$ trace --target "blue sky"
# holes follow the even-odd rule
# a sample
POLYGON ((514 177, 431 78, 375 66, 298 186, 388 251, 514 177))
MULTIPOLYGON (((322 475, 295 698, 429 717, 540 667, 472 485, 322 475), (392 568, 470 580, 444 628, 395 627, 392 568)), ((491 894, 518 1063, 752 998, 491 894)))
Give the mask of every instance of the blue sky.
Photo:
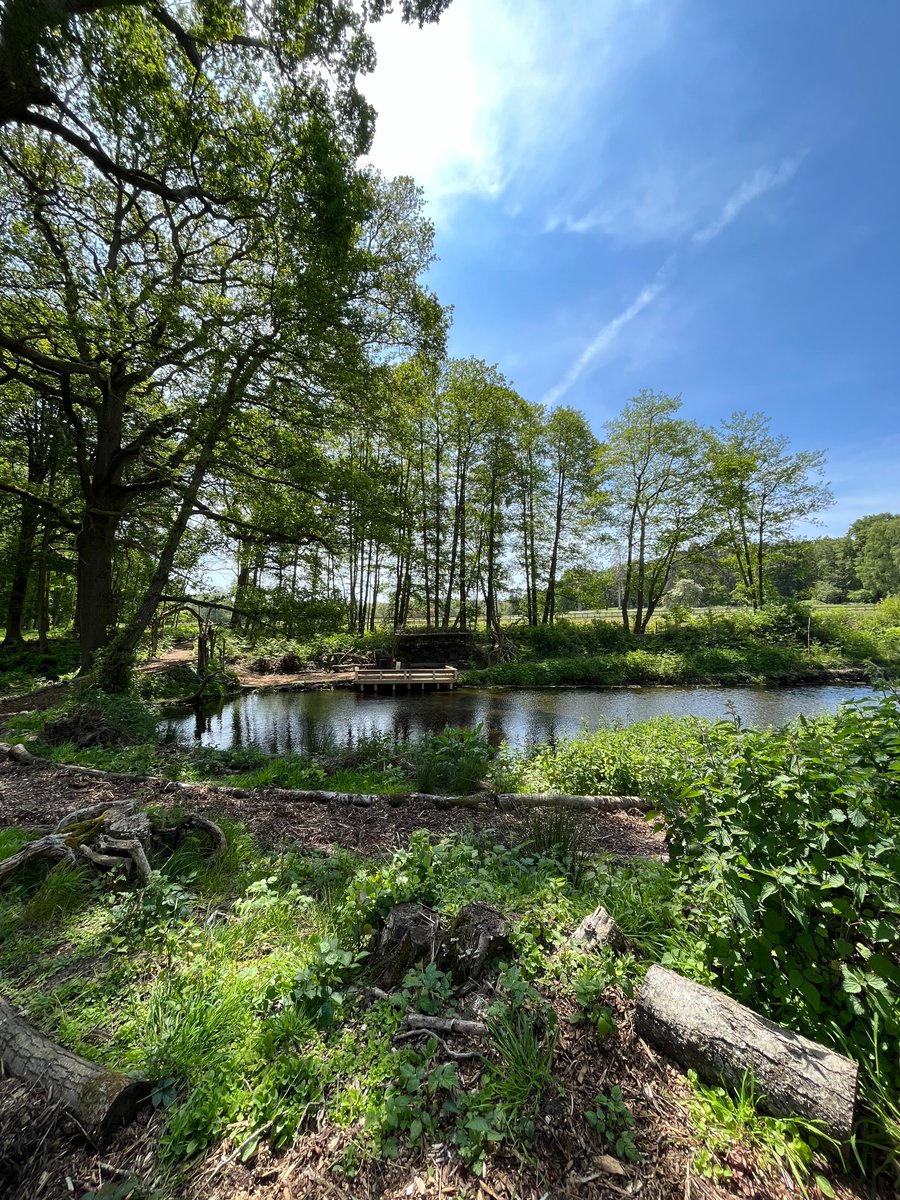
POLYGON ((900 511, 900 143, 900 3, 884 0, 456 0, 438 26, 418 31, 389 20, 376 33, 380 65, 364 86, 380 113, 372 158, 388 174, 411 174, 425 188, 439 256, 429 283, 455 311, 449 351, 494 361, 527 400, 575 405, 587 413, 597 432, 642 387, 684 396, 684 414, 710 424, 738 409, 765 412, 796 449, 825 449, 837 503, 823 515, 822 532, 839 534, 866 512, 900 511))

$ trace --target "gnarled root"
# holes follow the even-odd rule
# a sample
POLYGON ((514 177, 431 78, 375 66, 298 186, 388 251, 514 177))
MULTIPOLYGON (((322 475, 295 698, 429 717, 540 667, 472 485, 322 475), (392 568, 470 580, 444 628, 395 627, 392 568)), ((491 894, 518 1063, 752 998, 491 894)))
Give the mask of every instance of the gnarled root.
POLYGON ((150 859, 156 844, 177 845, 188 829, 195 828, 203 832, 212 843, 211 858, 217 858, 228 846, 225 836, 218 824, 205 817, 191 813, 171 829, 154 830, 146 814, 138 810, 134 801, 97 804, 80 808, 62 817, 52 832, 29 843, 9 858, 0 862, 0 885, 32 861, 41 858, 69 863, 73 866, 80 862, 100 871, 124 869, 129 879, 144 887, 152 877, 150 859))

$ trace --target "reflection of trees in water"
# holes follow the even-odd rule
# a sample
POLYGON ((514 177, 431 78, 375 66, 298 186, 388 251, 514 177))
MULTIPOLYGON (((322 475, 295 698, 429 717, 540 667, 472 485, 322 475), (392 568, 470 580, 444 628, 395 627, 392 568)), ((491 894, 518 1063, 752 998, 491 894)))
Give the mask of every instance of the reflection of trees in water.
POLYGON ((798 715, 835 710, 842 701, 870 694, 871 688, 825 688, 780 690, 695 688, 661 688, 590 690, 571 689, 550 692, 504 691, 437 693, 418 696, 363 698, 352 693, 247 695, 169 719, 166 735, 226 748, 256 744, 275 754, 290 754, 331 743, 352 748, 365 737, 385 736, 400 744, 418 740, 425 731, 440 732, 446 725, 472 728, 480 722, 492 747, 506 741, 517 747, 558 744, 560 740, 613 723, 627 724, 661 715, 723 718, 727 702, 733 703, 746 725, 782 724, 798 715))

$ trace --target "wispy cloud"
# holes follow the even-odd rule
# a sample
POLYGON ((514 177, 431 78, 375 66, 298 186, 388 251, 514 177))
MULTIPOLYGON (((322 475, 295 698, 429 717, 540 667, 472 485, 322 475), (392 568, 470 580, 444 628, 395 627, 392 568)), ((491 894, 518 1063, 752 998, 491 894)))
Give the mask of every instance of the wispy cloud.
POLYGON ((694 243, 701 244, 708 242, 719 236, 740 214, 751 203, 766 193, 787 183, 797 172, 799 161, 791 158, 786 158, 776 167, 766 166, 760 167, 731 194, 718 215, 711 221, 696 231, 691 238, 694 243))
POLYGON ((552 161, 567 133, 577 129, 591 97, 606 89, 612 97, 614 82, 622 71, 665 39, 671 18, 639 0, 570 0, 564 22, 545 0, 455 0, 438 24, 419 29, 388 18, 374 29, 378 62, 375 72, 362 83, 378 114, 371 160, 388 174, 410 174, 423 186, 429 202, 443 212, 459 196, 472 195, 493 198, 510 191, 512 180, 521 179, 526 191, 552 161))
POLYGON ((617 315, 605 323, 571 366, 561 381, 547 392, 544 398, 544 403, 552 406, 571 388, 591 362, 613 345, 623 330, 645 309, 656 300, 665 287, 661 271, 653 282, 644 287, 632 303, 617 315))

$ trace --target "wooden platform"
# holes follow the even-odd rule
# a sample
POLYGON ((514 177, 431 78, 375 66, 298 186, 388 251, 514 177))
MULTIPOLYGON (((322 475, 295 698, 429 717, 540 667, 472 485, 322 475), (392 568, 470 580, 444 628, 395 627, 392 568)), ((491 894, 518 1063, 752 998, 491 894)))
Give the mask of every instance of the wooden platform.
POLYGON ((443 689, 452 690, 456 683, 458 672, 455 667, 415 667, 407 669, 376 669, 364 667, 356 668, 354 675, 354 687, 364 693, 367 688, 374 692, 389 692, 395 695, 398 689, 407 691, 433 689, 443 689))

